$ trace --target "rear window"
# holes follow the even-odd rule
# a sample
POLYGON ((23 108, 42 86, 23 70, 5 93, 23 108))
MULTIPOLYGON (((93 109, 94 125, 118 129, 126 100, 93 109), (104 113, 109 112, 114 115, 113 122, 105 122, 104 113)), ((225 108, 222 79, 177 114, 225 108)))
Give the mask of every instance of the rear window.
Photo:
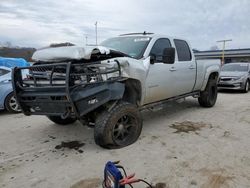
POLYGON ((0 76, 2 76, 10 72, 10 71, 4 69, 0 69, 0 76))
POLYGON ((179 62, 180 61, 191 61, 192 58, 190 50, 188 45, 186 41, 177 39, 174 39, 174 41, 176 48, 179 62))

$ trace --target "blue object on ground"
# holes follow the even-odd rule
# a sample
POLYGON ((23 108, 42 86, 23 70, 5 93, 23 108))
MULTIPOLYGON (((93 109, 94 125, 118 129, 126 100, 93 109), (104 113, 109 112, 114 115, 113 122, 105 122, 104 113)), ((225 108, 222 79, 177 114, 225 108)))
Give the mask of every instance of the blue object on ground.
POLYGON ((10 58, 0 57, 0 66, 3 66, 11 68, 16 67, 27 67, 31 65, 24 59, 22 58, 10 58))
POLYGON ((120 187, 119 182, 123 177, 121 173, 114 163, 109 161, 109 162, 106 163, 104 171, 104 177, 103 188, 125 188, 125 186, 121 186, 120 187))

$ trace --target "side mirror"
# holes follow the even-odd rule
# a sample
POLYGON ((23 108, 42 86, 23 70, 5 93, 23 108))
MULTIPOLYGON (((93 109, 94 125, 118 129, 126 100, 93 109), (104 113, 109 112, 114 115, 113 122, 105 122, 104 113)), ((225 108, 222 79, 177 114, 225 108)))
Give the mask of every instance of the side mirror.
POLYGON ((156 55, 151 54, 150 57, 150 64, 154 64, 156 61, 156 55))
POLYGON ((167 48, 166 47, 163 51, 163 58, 162 56, 163 63, 168 64, 174 64, 175 60, 175 48, 171 47, 167 48))

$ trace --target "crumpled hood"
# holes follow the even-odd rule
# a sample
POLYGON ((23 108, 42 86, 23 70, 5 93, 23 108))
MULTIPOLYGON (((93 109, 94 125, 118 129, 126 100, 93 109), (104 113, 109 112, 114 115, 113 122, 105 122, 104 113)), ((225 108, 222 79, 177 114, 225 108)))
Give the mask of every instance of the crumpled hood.
POLYGON ((110 54, 111 49, 101 46, 87 46, 83 47, 75 46, 64 46, 66 47, 61 47, 42 49, 37 51, 33 54, 32 59, 36 61, 46 61, 44 62, 53 61, 59 61, 72 59, 75 60, 86 59, 90 59, 91 57, 91 55, 100 53, 101 54, 110 54))
POLYGON ((241 77, 247 74, 247 72, 232 71, 221 71, 220 73, 220 77, 241 77))

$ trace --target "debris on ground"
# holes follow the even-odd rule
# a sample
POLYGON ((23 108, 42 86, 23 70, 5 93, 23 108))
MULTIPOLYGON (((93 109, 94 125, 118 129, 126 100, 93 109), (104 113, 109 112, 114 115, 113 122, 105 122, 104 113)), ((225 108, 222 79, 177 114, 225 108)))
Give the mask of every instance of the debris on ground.
POLYGON ((69 141, 67 142, 61 142, 61 144, 55 146, 55 149, 62 149, 64 148, 73 149, 79 152, 79 153, 83 153, 83 150, 79 149, 85 145, 86 144, 78 141, 69 141))
POLYGON ((223 137, 229 137, 231 135, 230 131, 224 131, 223 137))
POLYGON ((56 137, 51 135, 48 135, 48 137, 52 139, 56 139, 56 137))
POLYGON ((191 131, 193 132, 200 131, 202 127, 203 128, 207 126, 208 125, 203 122, 194 122, 190 121, 186 121, 182 122, 176 122, 169 127, 177 130, 173 133, 179 133, 183 132, 188 133, 191 131))
POLYGON ((230 184, 231 182, 235 177, 228 174, 225 169, 220 169, 212 170, 206 169, 202 169, 199 171, 203 174, 201 175, 207 176, 207 182, 202 185, 201 188, 218 188, 227 187, 231 187, 230 184))
POLYGON ((100 180, 102 179, 97 178, 93 178, 91 179, 85 179, 78 182, 70 187, 71 188, 96 188, 100 187, 102 181, 100 180))
POLYGON ((153 185, 153 188, 168 188, 166 184, 167 183, 155 183, 157 184, 153 185))

